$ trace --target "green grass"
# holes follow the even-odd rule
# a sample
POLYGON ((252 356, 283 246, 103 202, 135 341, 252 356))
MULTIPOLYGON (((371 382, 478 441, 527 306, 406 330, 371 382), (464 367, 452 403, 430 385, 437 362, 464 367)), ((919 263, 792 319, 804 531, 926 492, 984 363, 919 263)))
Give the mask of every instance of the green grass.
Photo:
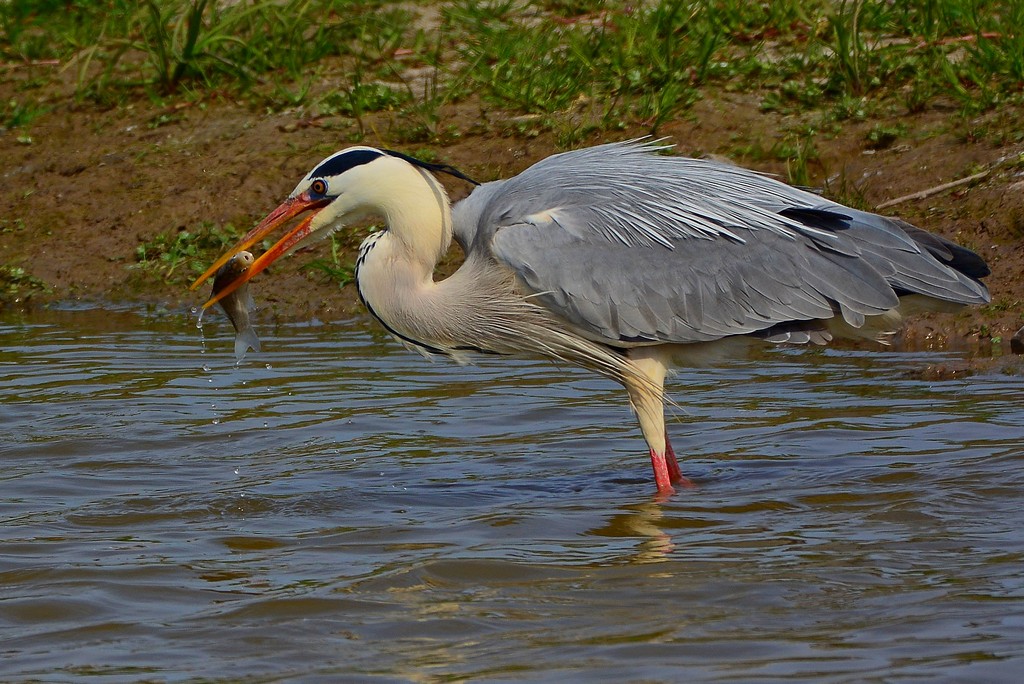
POLYGON ((903 99, 910 111, 920 110, 939 97, 951 97, 966 111, 981 112, 1009 99, 1020 100, 1024 74, 1024 3, 982 0, 918 0, 896 3, 871 0, 744 2, 737 0, 664 1, 655 4, 553 0, 536 4, 506 0, 438 3, 444 20, 435 31, 414 30, 410 7, 382 0, 254 0, 226 3, 203 0, 86 0, 69 13, 66 2, 13 0, 0 5, 0 56, 11 62, 56 58, 78 70, 78 95, 108 102, 139 88, 156 97, 187 96, 215 88, 253 97, 261 105, 284 96, 286 105, 305 102, 309 81, 324 69, 337 79, 335 110, 354 118, 383 109, 404 111, 428 98, 436 107, 473 93, 495 110, 555 117, 567 114, 581 98, 603 102, 598 124, 611 127, 623 121, 655 128, 680 115, 710 84, 764 91, 767 110, 785 104, 807 109, 848 98, 903 99), (381 90, 380 80, 402 84, 402 73, 417 59, 437 68, 432 97, 412 90, 394 99, 381 90), (398 59, 399 48, 413 54, 411 59, 398 59))
POLYGON ((44 293, 49 290, 48 286, 41 280, 33 276, 20 267, 7 264, 0 264, 0 304, 7 302, 21 302, 37 294, 44 293))
POLYGON ((330 238, 331 246, 331 255, 329 259, 315 259, 306 264, 303 268, 323 275, 328 282, 335 282, 340 288, 354 281, 354 264, 341 261, 340 255, 344 252, 343 243, 337 235, 332 234, 330 238))
POLYGON ((108 102, 138 88, 156 97, 223 88, 238 94, 249 93, 259 86, 299 81, 311 76, 322 61, 345 54, 369 62, 391 55, 407 32, 409 17, 406 11, 374 1, 318 0, 252 0, 228 3, 209 0, 86 0, 75 3, 75 11, 69 13, 66 2, 15 0, 0 6, 0 56, 11 62, 57 59, 76 70, 78 96, 108 102))
POLYGON ((33 121, 49 111, 49 107, 33 103, 20 102, 12 98, 5 104, 0 106, 0 130, 26 127, 33 121))
POLYGON ((907 127, 902 124, 889 125, 879 124, 875 124, 867 133, 865 137, 866 142, 869 148, 877 150, 889 148, 901 137, 907 134, 907 127))
MULTIPOLYGON (((439 26, 414 28, 416 12, 430 5, 371 0, 81 0, 70 13, 64 0, 11 0, 0 4, 0 58, 10 63, 56 60, 77 74, 76 97, 106 105, 141 95, 160 101, 224 94, 269 110, 294 107, 355 122, 357 139, 378 122, 368 117, 381 111, 394 122, 388 133, 404 142, 446 140, 460 133, 443 114, 449 104, 471 98, 480 103, 480 127, 495 121, 530 121, 505 127, 511 135, 529 135, 550 129, 565 146, 580 143, 588 132, 640 127, 653 132, 681 116, 712 87, 760 94, 764 109, 792 113, 821 112, 836 120, 859 118, 881 110, 919 112, 942 102, 963 117, 1024 100, 1024 3, 1020 0, 817 0, 752 3, 741 0, 692 0, 646 4, 620 0, 456 1, 432 4, 441 11, 439 26), (431 71, 425 79, 409 75, 425 67, 431 71)), ((42 113, 21 97, 3 111, 4 127, 25 126, 42 113)))
POLYGON ((465 65, 465 87, 481 96, 490 106, 522 114, 537 114, 551 117, 572 112, 582 102, 601 102, 596 120, 605 126, 614 126, 624 120, 647 125, 653 130, 691 105, 698 98, 698 87, 714 70, 713 58, 724 38, 708 9, 699 11, 696 16, 680 3, 663 3, 646 12, 613 3, 598 18, 567 22, 556 15, 538 16, 535 11, 506 2, 488 4, 461 2, 449 9, 448 20, 457 30, 458 55, 465 65))
POLYGON ((187 281, 202 273, 210 262, 239 239, 241 232, 229 224, 222 227, 205 222, 192 229, 164 232, 136 247, 135 254, 136 262, 128 267, 158 274, 165 282, 187 281))

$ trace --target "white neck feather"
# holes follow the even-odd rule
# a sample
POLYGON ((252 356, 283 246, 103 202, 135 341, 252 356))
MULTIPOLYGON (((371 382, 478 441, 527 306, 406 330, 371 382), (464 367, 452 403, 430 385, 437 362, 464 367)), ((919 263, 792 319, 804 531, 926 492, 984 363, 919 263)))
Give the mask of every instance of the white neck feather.
POLYGON ((376 205, 386 222, 390 236, 406 252, 405 256, 423 267, 428 277, 432 277, 434 267, 447 252, 452 241, 452 223, 450 202, 443 187, 429 172, 415 167, 403 160, 387 157, 373 164, 369 198, 376 205))
POLYGON ((334 202, 344 201, 351 212, 375 213, 384 216, 388 229, 369 237, 363 244, 357 266, 357 283, 360 294, 368 308, 396 335, 426 341, 436 339, 439 330, 424 330, 425 323, 444 325, 443 316, 438 320, 423 319, 422 314, 436 294, 437 285, 433 280, 433 269, 449 249, 452 239, 451 207, 445 190, 430 173, 399 159, 385 158, 366 165, 367 175, 334 202))

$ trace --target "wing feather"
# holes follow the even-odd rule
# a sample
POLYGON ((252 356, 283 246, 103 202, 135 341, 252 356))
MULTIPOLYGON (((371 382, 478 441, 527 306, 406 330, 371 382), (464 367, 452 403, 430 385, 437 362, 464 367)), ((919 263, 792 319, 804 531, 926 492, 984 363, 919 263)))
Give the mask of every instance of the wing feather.
POLYGON ((573 326, 596 340, 624 345, 663 342, 689 343, 761 331, 768 339, 825 340, 829 335, 818 325, 801 323, 839 315, 854 328, 898 305, 900 294, 914 293, 958 303, 987 302, 988 292, 977 279, 985 264, 970 251, 895 220, 845 207, 752 171, 708 161, 658 155, 659 146, 634 142, 600 146, 549 157, 511 179, 483 185, 454 209, 455 235, 471 254, 498 261, 514 271, 526 292, 573 326))

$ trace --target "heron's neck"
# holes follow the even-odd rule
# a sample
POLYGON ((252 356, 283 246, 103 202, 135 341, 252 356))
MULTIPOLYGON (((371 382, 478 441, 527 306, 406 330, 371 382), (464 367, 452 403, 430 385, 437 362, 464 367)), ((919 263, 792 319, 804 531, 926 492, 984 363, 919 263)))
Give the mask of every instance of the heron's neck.
POLYGON ((382 239, 381 248, 393 253, 391 257, 407 261, 406 266, 413 270, 417 276, 425 280, 432 280, 434 267, 447 252, 452 240, 452 222, 450 202, 444 189, 436 179, 428 172, 409 166, 406 173, 400 174, 382 188, 382 194, 386 199, 382 202, 381 207, 388 229, 382 239))
POLYGON ((377 207, 387 222, 387 230, 373 234, 364 241, 356 265, 356 282, 360 297, 371 313, 393 334, 407 344, 434 352, 445 336, 449 307, 436 305, 437 290, 441 284, 433 281, 434 268, 450 246, 452 238, 452 221, 450 204, 442 187, 431 175, 409 166, 415 177, 408 175, 393 181, 383 180, 378 187, 382 198, 377 207))

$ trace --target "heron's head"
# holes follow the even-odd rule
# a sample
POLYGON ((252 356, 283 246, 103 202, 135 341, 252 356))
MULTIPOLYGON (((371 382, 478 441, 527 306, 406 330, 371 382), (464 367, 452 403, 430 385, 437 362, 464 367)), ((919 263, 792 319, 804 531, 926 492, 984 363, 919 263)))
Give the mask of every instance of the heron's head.
POLYGON ((396 190, 395 186, 408 172, 421 173, 415 168, 448 173, 471 182, 477 183, 449 166, 428 163, 393 151, 360 146, 336 152, 318 163, 298 184, 288 197, 235 245, 218 259, 205 273, 192 284, 191 289, 197 288, 237 253, 247 249, 293 218, 309 212, 303 219, 257 259, 248 269, 204 304, 204 309, 232 292, 311 236, 325 235, 351 221, 380 208, 380 197, 396 190))
POLYGON ((294 249, 299 243, 316 234, 325 234, 338 227, 364 204, 363 189, 373 185, 372 177, 385 172, 378 167, 390 156, 385 152, 369 147, 353 147, 334 153, 317 164, 298 184, 286 199, 219 259, 190 287, 194 290, 239 252, 249 248, 295 217, 307 214, 303 219, 257 259, 250 268, 204 303, 204 309, 233 291, 269 266, 280 257, 294 249))

